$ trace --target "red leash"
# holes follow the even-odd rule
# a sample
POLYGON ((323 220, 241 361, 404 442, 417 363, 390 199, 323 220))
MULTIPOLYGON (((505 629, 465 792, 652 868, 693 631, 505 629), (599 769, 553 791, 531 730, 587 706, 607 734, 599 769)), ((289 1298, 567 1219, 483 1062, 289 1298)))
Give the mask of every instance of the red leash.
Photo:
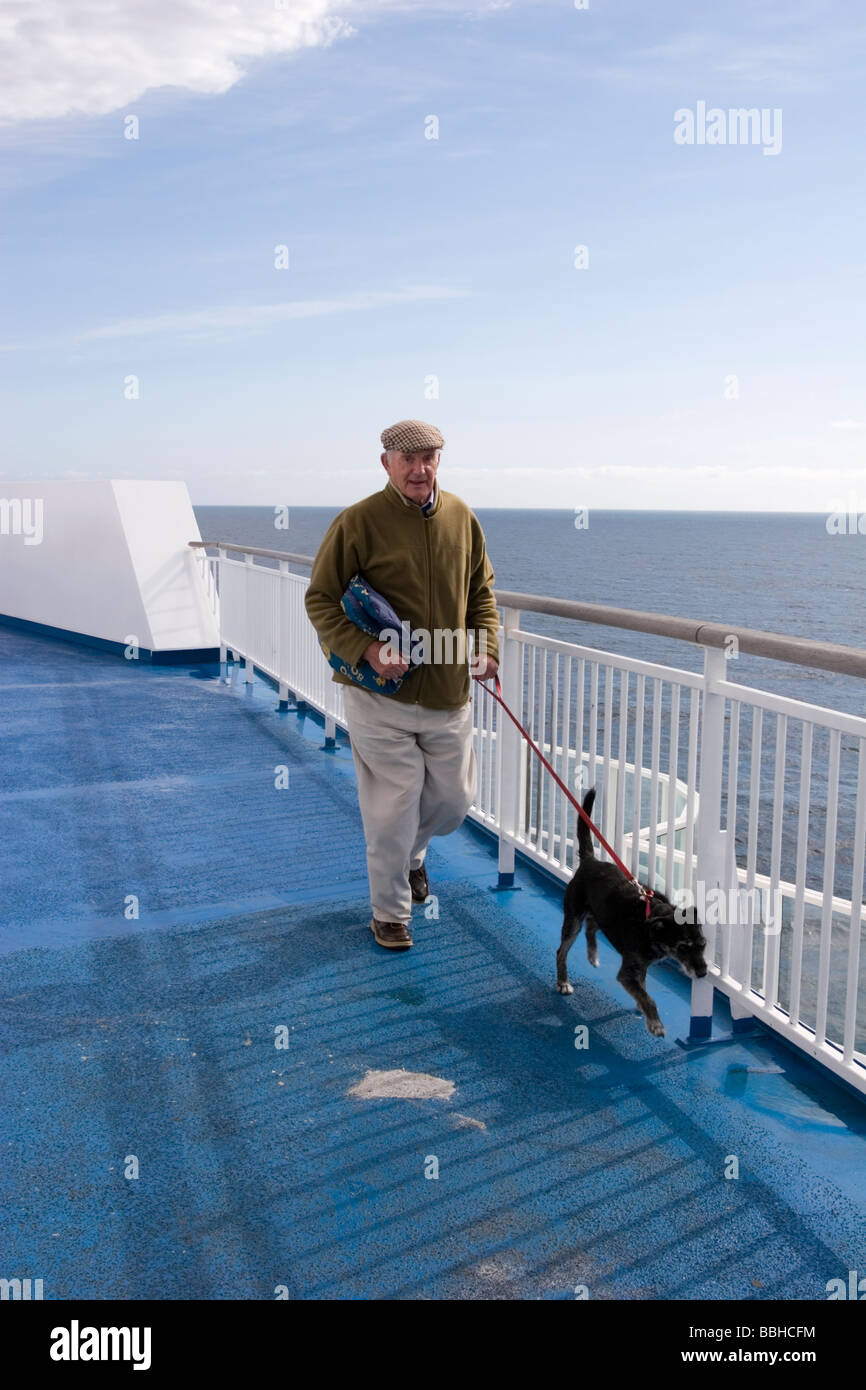
POLYGON ((474 677, 489 696, 495 699, 511 720, 542 763, 621 872, 635 884, 646 903, 646 917, 650 918, 651 900, 654 895, 652 890, 639 883, 604 838, 600 831, 549 762, 502 698, 501 684, 498 675, 494 676, 495 690, 491 690, 480 678, 474 677))

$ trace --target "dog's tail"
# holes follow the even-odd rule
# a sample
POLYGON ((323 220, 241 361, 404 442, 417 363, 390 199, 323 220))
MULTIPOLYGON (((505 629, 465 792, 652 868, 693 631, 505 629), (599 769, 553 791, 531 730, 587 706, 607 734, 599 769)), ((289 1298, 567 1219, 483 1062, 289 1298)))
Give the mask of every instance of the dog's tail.
MULTIPOLYGON (((578 817, 578 846, 581 859, 588 857, 594 857, 594 850, 591 831, 582 817, 578 817)), ((591 815, 596 795, 596 789, 593 787, 587 792, 582 804, 587 815, 591 815)))

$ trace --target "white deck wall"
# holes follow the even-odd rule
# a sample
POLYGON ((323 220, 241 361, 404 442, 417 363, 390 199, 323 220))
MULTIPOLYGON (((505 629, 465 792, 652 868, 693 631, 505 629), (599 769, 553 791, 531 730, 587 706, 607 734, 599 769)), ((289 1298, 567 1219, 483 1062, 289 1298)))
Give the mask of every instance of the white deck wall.
POLYGON ((218 647, 220 640, 200 572, 187 542, 201 538, 184 481, 119 480, 49 480, 0 483, 0 614, 126 645, 134 639, 142 649, 159 652, 218 647))

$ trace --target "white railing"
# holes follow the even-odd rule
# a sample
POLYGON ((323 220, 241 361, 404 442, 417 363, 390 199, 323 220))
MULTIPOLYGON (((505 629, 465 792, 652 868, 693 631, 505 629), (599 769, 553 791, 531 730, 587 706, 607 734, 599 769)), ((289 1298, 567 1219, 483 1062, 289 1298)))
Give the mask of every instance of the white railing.
MULTIPOLYGON (((692 1038, 709 1036, 714 987, 729 995, 735 1026, 755 1017, 866 1094, 866 952, 861 965, 866 827, 866 719, 740 685, 728 679, 731 629, 498 592, 503 611, 501 674, 504 698, 575 793, 595 784, 601 831, 634 873, 669 895, 692 891, 705 927, 710 975, 692 986, 692 1038), (522 607, 678 637, 704 647, 702 675, 523 631, 522 607)), ((195 550, 212 595, 223 647, 245 661, 247 681, 257 668, 278 684, 281 701, 292 696, 323 714, 328 741, 344 723, 341 687, 335 683, 303 606, 307 580, 288 568, 308 558, 223 546, 213 558, 195 550)), ((470 817, 498 836, 500 884, 512 882, 516 852, 565 882, 575 866, 576 812, 492 700, 473 683, 478 792, 470 817)), ((850 649, 740 630, 742 650, 860 675, 866 674, 866 656, 850 649)))

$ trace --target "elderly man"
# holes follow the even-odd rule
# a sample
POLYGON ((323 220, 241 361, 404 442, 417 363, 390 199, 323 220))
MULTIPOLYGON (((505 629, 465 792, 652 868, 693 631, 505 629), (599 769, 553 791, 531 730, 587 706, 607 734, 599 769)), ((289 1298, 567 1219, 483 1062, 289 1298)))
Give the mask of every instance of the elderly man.
POLYGON ((365 659, 382 678, 406 678, 391 695, 353 685, 351 677, 335 671, 333 679, 344 686, 344 704, 357 776, 359 801, 365 835, 372 910, 371 929, 379 946, 403 950, 413 945, 408 926, 412 902, 424 902, 430 891, 424 861, 430 838, 450 833, 461 823, 474 798, 476 770, 472 738, 469 668, 466 653, 467 634, 471 632, 476 650, 472 673, 483 679, 496 673, 498 665, 498 614, 492 588, 494 578, 480 523, 463 501, 438 487, 437 472, 444 440, 438 429, 417 420, 404 420, 383 431, 381 462, 388 476, 385 488, 342 511, 329 527, 317 553, 306 598, 306 610, 324 647, 354 667, 365 659), (397 644, 373 640, 346 617, 340 603, 347 583, 357 573, 386 599, 413 631, 428 632, 433 646, 424 663, 410 672, 397 644))

